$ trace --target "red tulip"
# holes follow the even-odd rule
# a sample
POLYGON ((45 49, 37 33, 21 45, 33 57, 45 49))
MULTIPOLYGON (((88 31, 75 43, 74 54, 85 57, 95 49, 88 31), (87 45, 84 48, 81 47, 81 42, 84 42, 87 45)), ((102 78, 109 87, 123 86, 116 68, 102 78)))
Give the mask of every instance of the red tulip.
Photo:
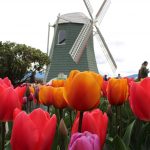
MULTIPOLYGON (((103 114, 101 110, 97 109, 94 110, 90 112, 84 112, 83 116, 82 125, 81 132, 88 131, 94 134, 97 134, 98 135, 100 139, 100 143, 101 147, 102 148, 106 138, 106 134, 108 122, 108 118, 106 113, 103 114)), ((79 119, 79 115, 78 114, 74 122, 72 129, 72 134, 77 132, 78 130, 79 119)))
POLYGON ((9 82, 8 78, 4 78, 6 79, 0 79, 0 121, 9 121, 13 120, 13 112, 15 108, 17 108, 21 109, 21 105, 20 101, 21 99, 21 95, 22 95, 19 90, 14 90, 13 85, 12 87, 10 80, 9 82))
POLYGON ((14 89, 18 95, 20 103, 23 104, 23 98, 26 91, 26 86, 20 87, 19 86, 14 89))
POLYGON ((130 106, 134 114, 140 119, 146 121, 150 121, 150 78, 148 77, 144 79, 139 83, 133 82, 132 81, 130 88, 130 96, 129 98, 130 106))
POLYGON ((12 131, 11 140, 11 144, 12 150, 50 150, 52 145, 55 133, 56 128, 56 124, 57 120, 55 115, 54 114, 51 118, 50 116, 47 112, 42 110, 43 109, 37 109, 30 113, 29 115, 22 111, 15 117, 12 131))
POLYGON ((118 79, 112 78, 108 81, 107 92, 107 97, 108 99, 110 104, 113 105, 122 105, 128 98, 129 93, 128 91, 129 87, 127 79, 122 79, 124 78, 118 79))
POLYGON ((103 97, 107 97, 107 89, 108 81, 106 81, 104 80, 102 85, 102 89, 103 97))
POLYGON ((0 78, 0 85, 3 85, 5 87, 12 87, 13 89, 13 84, 12 86, 10 79, 9 81, 8 77, 6 77, 3 79, 0 78))

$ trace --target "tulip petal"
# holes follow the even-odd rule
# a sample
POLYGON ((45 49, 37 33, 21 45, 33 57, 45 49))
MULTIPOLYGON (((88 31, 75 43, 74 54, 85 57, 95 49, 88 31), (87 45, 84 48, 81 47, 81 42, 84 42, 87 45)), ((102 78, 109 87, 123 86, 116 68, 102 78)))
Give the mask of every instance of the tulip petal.
POLYGON ((39 149, 42 150, 49 150, 51 149, 51 145, 52 145, 55 134, 57 121, 56 116, 57 115, 53 115, 50 119, 45 126, 44 128, 43 126, 43 131, 41 135, 41 139, 39 145, 39 149))
POLYGON ((148 89, 148 87, 147 83, 142 83, 142 85, 141 87, 141 84, 135 83, 133 82, 131 85, 130 91, 130 95, 129 99, 131 108, 134 114, 142 120, 149 121, 150 121, 150 106, 149 108, 150 101, 150 95, 149 91, 146 90, 149 90, 145 88, 147 87, 148 89), (146 85, 146 87, 143 87, 144 86, 146 85))
POLYGON ((47 122, 50 118, 51 117, 48 118, 49 115, 45 114, 48 113, 44 111, 40 108, 37 108, 39 109, 35 109, 34 112, 33 110, 29 116, 32 121, 36 124, 37 129, 41 132, 42 132, 43 128, 47 123, 47 122))
POLYGON ((100 150, 100 148, 99 137, 95 134, 90 134, 92 133, 85 131, 87 132, 81 133, 76 133, 72 135, 71 140, 69 146, 69 150, 100 150))
POLYGON ((12 133, 11 138, 11 142, 12 150, 38 150, 37 146, 39 139, 39 134, 37 129, 35 125, 25 112, 22 112, 18 114, 14 121, 12 133))
POLYGON ((86 72, 81 72, 74 74, 72 72, 71 77, 68 78, 64 87, 64 96, 68 104, 72 107, 78 110, 82 110, 82 111, 86 110, 90 110, 91 109, 97 104, 100 99, 100 94, 101 88, 99 84, 100 83, 98 77, 98 75, 96 79, 96 75, 91 74, 93 73, 88 72, 84 71, 86 72), (72 77, 73 75, 73 79, 72 77))
POLYGON ((10 87, 4 90, 3 91, 0 96, 1 97, 0 112, 0 120, 6 121, 11 120, 13 120, 13 112, 15 108, 17 108, 21 109, 21 104, 19 100, 18 96, 14 90, 15 89, 13 89, 10 87))

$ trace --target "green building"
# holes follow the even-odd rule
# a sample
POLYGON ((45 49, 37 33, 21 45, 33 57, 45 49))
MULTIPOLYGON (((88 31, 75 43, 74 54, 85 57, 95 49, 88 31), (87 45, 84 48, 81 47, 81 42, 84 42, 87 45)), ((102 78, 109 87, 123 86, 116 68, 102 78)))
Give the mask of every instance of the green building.
POLYGON ((47 69, 47 71, 45 77, 45 81, 48 81, 58 76, 58 74, 63 73, 67 76, 71 70, 75 70, 76 69, 82 71, 88 70, 96 72, 98 72, 95 56, 93 42, 93 22, 82 13, 68 13, 70 14, 65 14, 61 16, 58 16, 58 18, 54 26, 54 35, 52 44, 49 57, 50 57, 51 62, 47 69))

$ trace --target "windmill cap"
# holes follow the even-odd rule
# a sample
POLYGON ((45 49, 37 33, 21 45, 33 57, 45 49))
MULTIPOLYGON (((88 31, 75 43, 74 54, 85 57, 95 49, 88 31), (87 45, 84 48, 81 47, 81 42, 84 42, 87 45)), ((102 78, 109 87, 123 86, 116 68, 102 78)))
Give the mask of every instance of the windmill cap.
POLYGON ((59 17, 59 23, 58 21, 59 24, 68 23, 78 23, 81 24, 79 23, 83 24, 87 24, 88 23, 90 19, 83 13, 79 12, 73 12, 75 13, 70 13, 64 14, 59 17))

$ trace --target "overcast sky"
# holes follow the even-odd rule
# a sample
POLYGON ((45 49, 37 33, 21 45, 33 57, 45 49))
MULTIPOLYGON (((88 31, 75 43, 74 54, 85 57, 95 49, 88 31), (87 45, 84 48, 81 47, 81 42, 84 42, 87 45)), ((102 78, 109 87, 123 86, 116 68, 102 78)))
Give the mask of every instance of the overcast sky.
MULTIPOLYGON (((150 0, 111 0, 111 3, 99 27, 112 54, 113 55, 118 67, 116 74, 119 73, 123 76, 135 73, 137 73, 139 68, 144 60, 147 60, 150 64, 150 20, 149 22, 150 14, 150 0)), ((44 52, 48 51, 47 50, 47 43, 48 23, 53 24, 56 20, 58 13, 62 14, 74 12, 83 12, 89 17, 88 13, 86 9, 82 0, 0 0, 0 41, 9 41, 24 44, 40 49, 44 52)), ((99 70, 105 74, 112 74, 111 70, 109 66, 106 62, 100 48, 97 44, 95 39, 95 49, 97 62, 99 70)), ((94 15, 96 14, 101 4, 102 0, 90 0, 92 6, 94 10, 94 15)), ((52 33, 50 36, 52 37, 52 33)))

